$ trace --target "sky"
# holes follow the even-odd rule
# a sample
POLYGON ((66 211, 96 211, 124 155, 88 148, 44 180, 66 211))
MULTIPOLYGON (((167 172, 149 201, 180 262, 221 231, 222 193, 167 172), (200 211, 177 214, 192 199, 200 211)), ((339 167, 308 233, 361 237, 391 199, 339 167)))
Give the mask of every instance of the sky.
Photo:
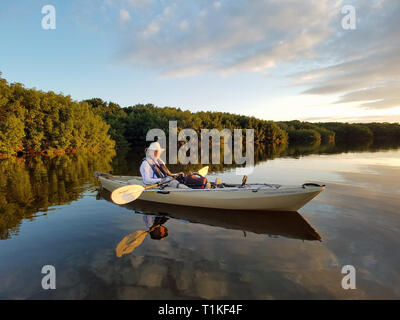
POLYGON ((400 122, 400 0, 362 0, 357 1, 323 0, 111 0, 0 0, 0 69, 2 76, 10 82, 21 82, 27 87, 66 94, 77 100, 97 97, 126 106, 142 103, 152 103, 158 106, 170 106, 192 111, 219 111, 253 116, 268 120, 340 121, 353 122, 400 122), (52 5, 55 9, 55 29, 43 29, 42 22, 49 12, 41 13, 44 5, 52 5), (350 5, 354 10, 354 15, 344 8, 350 5), (350 24, 354 29, 345 28, 350 24))

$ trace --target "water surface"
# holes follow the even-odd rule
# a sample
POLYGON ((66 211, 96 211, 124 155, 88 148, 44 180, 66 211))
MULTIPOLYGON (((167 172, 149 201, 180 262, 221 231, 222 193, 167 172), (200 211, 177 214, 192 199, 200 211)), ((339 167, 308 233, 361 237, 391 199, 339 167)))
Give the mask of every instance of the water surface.
MULTIPOLYGON (((137 175, 141 154, 130 154, 114 157, 110 154, 61 156, 53 158, 13 159, 0 161, 0 299, 11 299, 252 299, 400 299, 399 213, 400 205, 400 149, 364 148, 356 151, 327 148, 307 150, 293 150, 258 160, 248 182, 284 183, 297 184, 311 181, 328 185, 326 190, 297 213, 233 213, 229 211, 154 205, 139 201, 130 205, 120 207, 110 202, 107 192, 98 193, 92 174, 94 170, 137 175), (116 248, 122 239, 139 230, 148 231, 149 221, 158 215, 166 216, 163 223, 169 234, 162 240, 152 239, 150 234, 130 253, 117 258, 116 248), (57 269, 56 290, 43 290, 41 268, 45 265, 52 265, 57 269), (353 265, 356 269, 356 290, 344 290, 341 286, 343 275, 340 270, 346 265, 353 265)), ((241 179, 232 168, 215 167, 208 179, 219 177, 224 181, 239 183, 241 179)))

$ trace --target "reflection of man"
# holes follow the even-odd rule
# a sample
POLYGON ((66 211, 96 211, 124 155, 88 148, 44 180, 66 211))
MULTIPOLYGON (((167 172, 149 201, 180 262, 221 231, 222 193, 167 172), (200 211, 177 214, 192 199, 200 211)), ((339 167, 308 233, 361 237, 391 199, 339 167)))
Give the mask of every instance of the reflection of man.
POLYGON ((153 216, 144 215, 143 219, 148 230, 147 231, 141 230, 136 231, 131 233, 123 238, 118 244, 116 248, 116 253, 117 257, 122 257, 122 255, 130 253, 143 242, 147 234, 149 233, 152 239, 161 240, 168 236, 168 229, 163 225, 169 218, 158 216, 154 218, 153 216))
MULTIPOLYGON (((183 175, 183 173, 177 174, 172 174, 168 169, 165 164, 160 158, 162 152, 164 151, 158 142, 153 142, 146 150, 146 158, 144 158, 142 163, 140 167, 140 171, 145 184, 150 185, 164 182, 169 180, 172 178, 176 178, 180 175, 183 175)), ((188 188, 187 186, 174 179, 168 182, 168 186, 175 188, 188 188)))
POLYGON ((162 225, 169 219, 165 217, 156 216, 158 217, 156 217, 147 215, 143 215, 143 219, 147 228, 149 229, 149 233, 152 239, 159 240, 160 240, 168 236, 168 229, 164 226, 162 225))

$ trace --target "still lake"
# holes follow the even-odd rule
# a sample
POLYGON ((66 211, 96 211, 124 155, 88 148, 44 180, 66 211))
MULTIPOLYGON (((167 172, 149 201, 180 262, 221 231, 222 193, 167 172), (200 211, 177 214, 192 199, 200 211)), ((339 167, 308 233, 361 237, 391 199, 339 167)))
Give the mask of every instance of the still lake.
MULTIPOLYGON (((299 184, 313 182, 326 184, 327 189, 297 213, 259 213, 245 212, 231 214, 222 210, 198 209, 169 206, 158 206, 140 202, 122 207, 110 202, 108 192, 98 192, 92 175, 95 170, 120 174, 137 174, 142 156, 136 152, 123 154, 87 154, 51 157, 20 158, 0 160, 0 299, 353 299, 400 299, 400 148, 395 147, 382 149, 378 147, 324 149, 319 147, 308 150, 300 149, 276 153, 258 160, 248 182, 262 182, 282 184, 299 184), (134 251, 121 257, 116 256, 116 247, 123 238, 139 230, 148 230, 147 221, 158 214, 163 214, 168 234, 163 240, 155 240, 148 235, 134 251), (53 265, 56 270, 56 290, 42 290, 43 265, 53 265), (344 265, 353 265, 356 271, 356 289, 344 290, 341 285, 344 276, 341 272, 344 265)), ((215 167, 208 177, 212 180, 219 176, 224 182, 240 183, 242 177, 235 174, 234 168, 215 167)))

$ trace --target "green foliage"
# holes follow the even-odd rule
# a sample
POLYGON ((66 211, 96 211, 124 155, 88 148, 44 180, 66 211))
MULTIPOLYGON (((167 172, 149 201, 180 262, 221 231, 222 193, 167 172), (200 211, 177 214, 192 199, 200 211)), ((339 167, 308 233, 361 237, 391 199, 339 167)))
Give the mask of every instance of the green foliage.
POLYGON ((149 104, 143 104, 122 108, 111 102, 105 102, 97 97, 88 101, 111 127, 110 132, 117 145, 122 143, 118 141, 128 141, 130 146, 142 146, 146 144, 146 134, 150 129, 159 128, 168 134, 168 121, 177 121, 178 131, 188 127, 195 130, 200 137, 200 129, 228 129, 232 131, 236 129, 254 129, 254 139, 256 144, 286 144, 289 140, 291 143, 313 145, 317 143, 330 144, 335 142, 344 143, 363 143, 375 139, 389 139, 393 141, 400 138, 400 125, 387 123, 356 124, 340 123, 318 123, 302 122, 297 120, 281 122, 266 121, 251 117, 220 112, 197 112, 183 111, 179 108, 166 107, 162 108, 149 104))
POLYGON ((336 133, 335 132, 322 127, 316 126, 315 130, 320 134, 321 138, 321 143, 328 144, 328 143, 332 143, 335 141, 335 137, 336 133))
POLYGON ((319 145, 321 142, 321 134, 317 131, 313 129, 295 129, 289 131, 289 142, 292 143, 301 143, 314 145, 317 144, 319 145))
POLYGON ((50 207, 70 203, 78 199, 87 188, 87 184, 96 183, 92 172, 97 171, 109 172, 112 168, 110 163, 115 155, 115 150, 107 150, 106 152, 92 153, 82 153, 71 155, 61 155, 46 157, 25 157, 21 158, 13 157, 6 159, 0 160, 0 240, 9 238, 19 232, 19 227, 23 219, 34 219, 38 212, 50 213, 50 207))
POLYGON ((149 104, 140 104, 124 108, 113 102, 106 102, 99 98, 95 98, 79 102, 72 100, 70 96, 26 88, 20 83, 8 84, 5 79, 0 78, 0 154, 13 154, 19 151, 27 152, 97 150, 112 148, 116 145, 119 149, 146 145, 146 133, 151 129, 158 128, 168 134, 170 121, 177 121, 179 131, 185 128, 194 129, 200 137, 201 129, 228 129, 233 133, 235 129, 254 129, 254 140, 257 145, 282 145, 290 141, 291 143, 312 145, 321 143, 328 144, 335 142, 344 143, 365 143, 373 141, 396 141, 400 139, 400 123, 381 123, 355 124, 331 122, 327 123, 313 123, 297 121, 277 122, 262 120, 252 117, 221 112, 196 112, 184 111, 179 108, 167 107, 162 108, 149 104))
POLYGON ((307 122, 303 122, 296 120, 292 120, 294 121, 280 122, 278 123, 280 127, 288 132, 289 136, 289 141, 299 143, 313 144, 317 142, 326 143, 331 143, 335 141, 335 132, 322 127, 317 124, 307 122), (306 129, 315 131, 318 134, 314 134, 303 132, 296 133, 296 130, 306 129), (302 140, 302 136, 305 140, 302 140), (317 137, 319 133, 319 138, 317 137))
POLYGON ((88 103, 73 101, 70 96, 66 96, 52 92, 44 92, 33 89, 26 89, 22 84, 16 83, 8 84, 5 79, 0 79, 0 153, 7 154, 12 154, 19 151, 29 152, 39 152, 93 150, 107 149, 115 147, 108 134, 109 126, 102 119, 100 115, 96 115, 88 103))
POLYGON ((369 128, 372 132, 374 137, 374 139, 384 141, 382 140, 389 141, 396 141, 400 140, 400 124, 398 123, 368 123, 364 124, 364 126, 369 128))
POLYGON ((358 124, 341 123, 335 122, 331 122, 329 123, 319 123, 319 126, 332 131, 336 133, 335 137, 335 141, 343 143, 350 143, 357 142, 372 141, 374 137, 373 133, 366 125, 358 124))
POLYGON ((125 130, 125 136, 132 146, 143 145, 146 143, 146 134, 150 129, 157 128, 161 129, 168 134, 169 128, 169 121, 177 121, 178 131, 188 127, 195 130, 200 137, 201 129, 229 129, 233 133, 235 129, 254 129, 254 139, 256 144, 264 144, 273 143, 277 144, 286 143, 288 139, 287 133, 283 130, 274 122, 257 119, 253 117, 249 117, 227 113, 217 112, 199 112, 193 113, 189 111, 182 111, 181 109, 169 107, 159 108, 151 104, 144 105, 140 104, 123 109, 127 114, 125 130))
POLYGON ((95 98, 91 99, 85 100, 92 108, 92 109, 96 114, 101 116, 104 121, 110 126, 108 133, 115 142, 118 148, 127 148, 130 146, 128 141, 125 136, 126 136, 126 128, 127 120, 126 122, 127 115, 124 109, 119 106, 119 105, 112 102, 106 102, 99 98, 95 98))
POLYGON ((0 153, 6 154, 10 154, 14 152, 14 151, 18 151, 22 149, 22 139, 24 136, 24 123, 12 113, 6 115, 4 119, 0 123, 0 153))

